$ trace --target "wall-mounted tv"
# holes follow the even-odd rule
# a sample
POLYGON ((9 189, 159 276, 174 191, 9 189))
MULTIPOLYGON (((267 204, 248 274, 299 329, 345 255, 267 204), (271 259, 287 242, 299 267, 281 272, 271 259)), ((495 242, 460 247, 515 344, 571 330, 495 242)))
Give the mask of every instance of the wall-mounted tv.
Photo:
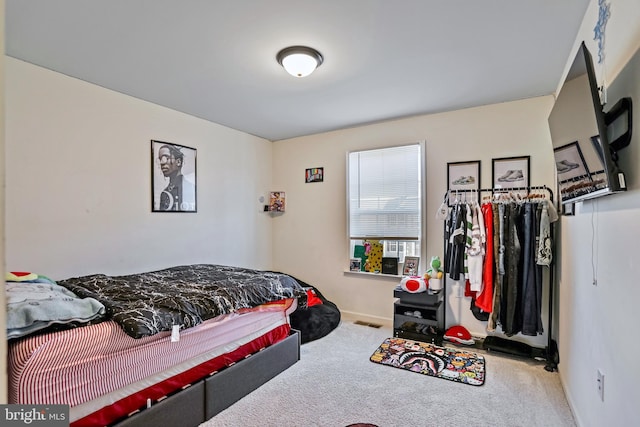
POLYGON ((594 198, 626 190, 625 178, 614 160, 607 131, 606 117, 600 99, 591 55, 583 42, 578 49, 577 54, 557 97, 548 119, 553 147, 561 203, 571 203, 594 198))

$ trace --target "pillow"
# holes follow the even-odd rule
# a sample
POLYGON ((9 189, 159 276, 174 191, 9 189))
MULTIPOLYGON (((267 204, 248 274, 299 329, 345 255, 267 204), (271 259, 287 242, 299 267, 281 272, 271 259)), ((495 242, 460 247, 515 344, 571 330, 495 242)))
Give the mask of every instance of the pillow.
POLYGON ((34 273, 26 272, 9 272, 7 273, 6 274, 6 281, 18 282, 25 281, 33 281, 37 279, 38 279, 38 275, 34 273))
POLYGON ((100 319, 105 315, 105 307, 100 302, 92 298, 80 298, 69 290, 42 276, 36 275, 35 281, 6 281, 7 317, 7 339, 19 338, 55 325, 65 325, 72 327, 79 323, 85 323, 100 319))
POLYGON ((317 295, 314 289, 310 289, 308 290, 307 291, 307 307, 310 307, 316 305, 323 304, 323 302, 317 295))

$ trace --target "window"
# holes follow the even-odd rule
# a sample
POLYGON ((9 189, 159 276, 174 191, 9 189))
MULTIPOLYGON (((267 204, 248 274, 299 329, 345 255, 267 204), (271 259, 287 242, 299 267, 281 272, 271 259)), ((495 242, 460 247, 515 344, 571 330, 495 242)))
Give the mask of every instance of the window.
POLYGON ((416 144, 348 153, 348 187, 349 237, 351 241, 351 256, 354 257, 354 248, 365 240, 379 240, 384 242, 383 256, 396 256, 401 263, 406 255, 420 255, 420 243, 422 236, 422 144, 416 144))

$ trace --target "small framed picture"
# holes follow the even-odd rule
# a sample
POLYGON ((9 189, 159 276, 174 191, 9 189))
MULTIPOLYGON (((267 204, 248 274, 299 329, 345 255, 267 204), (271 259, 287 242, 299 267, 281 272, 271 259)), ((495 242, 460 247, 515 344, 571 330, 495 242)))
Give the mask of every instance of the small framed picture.
POLYGON ((587 166, 578 142, 576 141, 554 149, 554 157, 556 165, 556 169, 558 176, 558 182, 563 183, 578 177, 590 177, 590 172, 587 166))
POLYGON ((398 257, 383 257, 382 260, 382 274, 398 275, 398 257))
POLYGON ((309 168, 305 170, 305 183, 323 182, 323 178, 324 176, 323 171, 324 167, 319 167, 317 168, 309 168))
POLYGON ((414 276, 418 274, 419 261, 419 257, 411 256, 405 256, 404 260, 403 271, 403 275, 408 276, 414 276))
POLYGON ((460 162, 447 163, 447 173, 448 191, 478 191, 480 188, 480 169, 481 161, 477 160, 476 161, 460 162))
POLYGON ((275 191, 270 193, 269 206, 268 210, 271 212, 285 212, 285 192, 281 191, 275 191))
POLYGON ((530 184, 530 156, 523 156, 521 157, 509 157, 492 159, 493 165, 492 175, 493 185, 494 189, 505 189, 528 188, 530 184))
POLYGON ((151 140, 152 189, 152 212, 197 212, 196 189, 196 149, 172 143, 155 140, 151 140))
POLYGON ((355 272, 360 272, 361 270, 361 258, 351 258, 350 261, 350 271, 355 272))
POLYGON ((561 211, 562 215, 569 216, 573 216, 575 213, 575 204, 573 203, 566 203, 561 205, 561 211))

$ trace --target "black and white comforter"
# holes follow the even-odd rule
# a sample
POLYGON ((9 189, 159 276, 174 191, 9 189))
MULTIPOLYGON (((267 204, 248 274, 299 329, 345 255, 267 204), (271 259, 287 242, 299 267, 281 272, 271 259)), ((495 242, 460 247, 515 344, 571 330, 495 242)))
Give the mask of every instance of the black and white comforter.
POLYGON ((153 335, 161 331, 170 331, 173 325, 178 325, 182 328, 192 327, 210 318, 286 298, 298 298, 298 307, 304 307, 306 303, 306 290, 292 277, 282 274, 237 267, 205 264, 180 266, 152 272, 122 276, 110 276, 99 274, 61 280, 56 283, 83 297, 94 298, 104 304, 108 317, 120 324, 126 333, 135 338, 153 335))

